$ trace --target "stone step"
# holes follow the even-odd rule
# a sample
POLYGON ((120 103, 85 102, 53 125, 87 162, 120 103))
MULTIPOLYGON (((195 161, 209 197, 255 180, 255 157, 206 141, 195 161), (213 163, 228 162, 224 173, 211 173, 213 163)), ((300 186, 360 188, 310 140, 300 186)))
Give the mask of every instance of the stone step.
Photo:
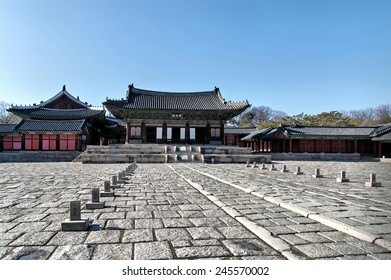
POLYGON ((251 150, 247 148, 243 148, 228 146, 198 145, 181 145, 145 144, 117 144, 119 145, 99 146, 93 146, 89 145, 84 153, 80 157, 81 162, 86 163, 126 163, 135 161, 139 163, 153 163, 176 162, 225 162, 229 163, 240 162, 255 161, 259 163, 263 162, 267 163, 271 161, 270 156, 258 155, 251 154, 251 150))
POLYGON ((207 154, 203 155, 203 162, 206 163, 246 163, 248 162, 252 164, 253 162, 260 163, 271 163, 272 160, 270 155, 243 155, 239 154, 237 155, 229 154, 225 155, 219 154, 207 154))
POLYGON ((130 163, 134 162, 141 163, 165 163, 166 159, 166 155, 162 154, 83 154, 82 159, 82 163, 130 163))

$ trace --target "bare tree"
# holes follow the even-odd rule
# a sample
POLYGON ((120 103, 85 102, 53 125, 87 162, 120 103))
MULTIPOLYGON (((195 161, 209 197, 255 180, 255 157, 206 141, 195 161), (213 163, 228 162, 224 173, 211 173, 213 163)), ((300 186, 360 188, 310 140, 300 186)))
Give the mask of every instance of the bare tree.
POLYGON ((3 101, 0 101, 0 123, 17 123, 20 119, 19 117, 7 111, 7 110, 10 106, 11 105, 3 101))
POLYGON ((391 104, 386 104, 378 106, 375 110, 375 112, 378 122, 378 123, 382 124, 391 122, 391 104))

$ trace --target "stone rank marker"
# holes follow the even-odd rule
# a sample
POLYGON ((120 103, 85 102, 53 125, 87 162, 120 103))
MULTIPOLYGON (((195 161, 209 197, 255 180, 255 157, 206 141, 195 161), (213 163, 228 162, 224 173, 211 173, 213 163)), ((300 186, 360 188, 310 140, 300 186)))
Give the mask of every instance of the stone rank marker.
POLYGON ((277 170, 274 165, 275 164, 271 164, 271 167, 269 169, 270 171, 274 171, 277 170))
POLYGON ((92 188, 92 201, 87 203, 86 204, 86 209, 103 209, 105 206, 105 202, 100 202, 100 189, 98 188, 92 188))
POLYGON ((346 173, 345 171, 341 171, 340 176, 341 177, 336 178, 336 182, 349 182, 349 180, 350 179, 346 178, 346 173))
POLYGON ((296 172, 293 173, 296 175, 301 175, 304 173, 300 171, 302 170, 300 169, 302 168, 298 167, 296 168, 296 172))
POLYGON ((100 196, 103 197, 114 197, 114 193, 112 190, 111 192, 110 181, 104 181, 104 191, 102 192, 100 192, 100 196))
POLYGON ((126 169, 125 175, 126 174, 128 176, 132 176, 133 174, 134 168, 130 166, 129 165, 126 169))
POLYGON ((254 160, 252 167, 253 168, 257 168, 257 164, 254 160))
POLYGON ((381 182, 376 182, 376 174, 372 173, 370 175, 370 180, 369 182, 365 182, 365 186, 370 187, 381 187, 381 182))
POLYGON ((260 169, 265 170, 268 168, 266 167, 265 163, 262 163, 262 167, 261 165, 260 169))
POLYGON ((280 171, 284 173, 285 172, 289 172, 287 169, 286 165, 283 165, 283 169, 280 171))
POLYGON ((249 161, 247 161, 245 167, 250 167, 250 165, 249 161))
POLYGON ((61 230, 64 231, 84 231, 88 229, 89 225, 89 219, 81 219, 81 205, 80 201, 71 201, 70 204, 70 219, 64 220, 61 224, 61 230))
POLYGON ((124 180, 122 172, 118 172, 117 177, 117 183, 120 184, 124 184, 125 182, 125 180, 124 180))
POLYGON ((110 187, 114 189, 116 188, 120 188, 121 187, 117 180, 117 176, 115 175, 113 175, 112 178, 111 182, 111 186, 110 187))
POLYGON ((125 170, 121 172, 122 179, 124 182, 128 181, 128 178, 126 174, 126 171, 125 170))
POLYGON ((323 175, 320 174, 320 169, 318 168, 315 169, 315 174, 312 175, 313 178, 323 178, 323 175))

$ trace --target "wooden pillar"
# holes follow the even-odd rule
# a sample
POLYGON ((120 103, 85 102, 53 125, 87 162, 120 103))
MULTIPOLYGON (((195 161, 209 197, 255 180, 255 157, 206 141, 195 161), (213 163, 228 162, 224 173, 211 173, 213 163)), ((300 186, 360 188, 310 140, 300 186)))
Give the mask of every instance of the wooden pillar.
POLYGON ((381 159, 382 155, 382 144, 379 140, 379 150, 378 148, 379 152, 379 156, 381 159))
POLYGON ((326 152, 325 151, 325 149, 324 145, 325 147, 324 142, 324 138, 322 138, 321 141, 322 148, 321 149, 322 153, 326 152))
POLYGON ((355 139, 354 142, 354 153, 357 153, 357 139, 355 139))
POLYGON ((147 141, 147 139, 146 126, 144 121, 142 121, 141 126, 141 133, 142 143, 146 143, 147 141))
POLYGON ((342 139, 338 138, 338 153, 342 152, 341 151, 341 147, 340 149, 341 144, 341 140, 342 139))
POLYGON ((188 144, 190 143, 190 126, 189 122, 186 122, 185 127, 185 143, 188 144))
POLYGON ((0 152, 4 151, 3 150, 4 136, 1 136, 0 134, 0 152))
POLYGON ((304 152, 307 152, 307 139, 304 139, 304 152))
MULTIPOLYGON (((22 134, 21 137, 21 150, 25 150, 25 134, 22 134)), ((34 139, 31 139, 31 144, 33 140, 34 139)))
POLYGON ((378 155, 377 150, 378 143, 377 145, 376 141, 374 141, 373 144, 373 155, 376 156, 378 155))
POLYGON ((289 138, 289 153, 292 153, 292 138, 289 138))
POLYGON ((224 124, 225 123, 221 122, 220 127, 220 139, 223 143, 224 135, 224 124))
POLYGON ((211 127, 209 121, 206 126, 205 137, 205 144, 209 144, 210 143, 211 127))
MULTIPOLYGON (((56 134, 56 150, 60 150, 60 135, 58 134, 56 134)), ((40 151, 42 148, 42 138, 41 136, 43 135, 40 135, 40 142, 39 140, 40 151)), ((88 135, 86 135, 86 146, 88 142, 88 135)), ((50 149, 50 142, 49 144, 49 151, 50 149)), ((50 141, 50 137, 49 135, 49 139, 50 141)))
MULTIPOLYGON (((43 146, 43 135, 41 134, 39 134, 38 143, 38 149, 41 150, 42 150, 43 146)), ((49 135, 49 151, 50 149, 50 140, 51 140, 49 135)))
POLYGON ((126 131, 125 144, 129 144, 129 140, 131 127, 129 122, 127 120, 126 125, 126 131))
POLYGON ((167 126, 166 122, 163 122, 162 127, 162 141, 163 143, 167 143, 167 126))

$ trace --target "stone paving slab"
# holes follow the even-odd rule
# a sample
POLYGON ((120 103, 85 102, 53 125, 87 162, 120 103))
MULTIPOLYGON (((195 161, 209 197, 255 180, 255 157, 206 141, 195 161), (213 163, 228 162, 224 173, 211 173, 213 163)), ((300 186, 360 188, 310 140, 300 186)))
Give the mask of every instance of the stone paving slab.
MULTIPOLYGON (((387 258, 390 248, 387 242, 379 246, 360 240, 340 231, 311 219, 311 215, 297 216, 296 225, 290 226, 289 222, 284 222, 284 218, 277 214, 282 213, 292 222, 290 213, 278 206, 283 200, 296 205, 300 205, 298 213, 303 209, 310 213, 319 213, 334 217, 336 224, 341 225, 341 218, 357 224, 355 230, 365 229, 369 235, 377 233, 378 239, 372 239, 377 245, 379 241, 387 241, 389 229, 390 206, 390 183, 385 174, 391 170, 390 166, 374 163, 349 163, 350 169, 346 169, 346 163, 326 163, 335 169, 344 168, 351 174, 355 172, 362 172, 361 168, 366 171, 376 169, 385 179, 382 190, 366 188, 362 182, 357 196, 356 192, 357 182, 352 189, 346 188, 342 191, 334 180, 328 179, 326 187, 319 187, 319 179, 307 178, 305 184, 301 181, 295 181, 295 178, 305 178, 301 176, 291 176, 288 181, 286 177, 288 173, 279 173, 244 167, 238 168, 238 165, 171 165, 175 170, 227 205, 241 212, 242 216, 252 220, 257 224, 267 230, 269 228, 271 235, 279 237, 291 245, 292 252, 299 251, 309 258, 342 259, 352 258, 357 259, 378 259, 387 258), (266 206, 255 210, 253 204, 266 206), (382 252, 379 256, 373 252, 373 248, 382 252), (371 228, 369 222, 376 222, 376 227, 371 228), (323 253, 318 252, 320 248, 326 248, 323 253), (250 196, 257 194, 258 201, 250 196), (382 195, 382 200, 379 200, 379 191, 382 195), (292 192, 298 195, 292 197, 292 192), (267 203, 274 204, 274 207, 267 203)), ((298 162, 303 166, 318 166, 324 164, 313 162, 298 162)), ((296 207, 291 207, 294 211, 296 207)))
POLYGON ((75 259, 79 260, 98 259, 275 259, 285 259, 279 252, 272 248, 189 184, 164 164, 151 164, 139 165, 134 173, 122 187, 115 189, 115 197, 100 198, 107 203, 104 209, 87 210, 84 205, 91 200, 91 188, 96 187, 103 189, 103 182, 124 169, 128 164, 96 165, 85 165, 78 163, 5 163, 0 165, 1 180, 0 187, 0 259, 75 259), (61 222, 69 218, 69 203, 73 200, 81 200, 81 217, 91 219, 88 231, 72 232, 61 231, 61 222))
POLYGON ((283 173, 244 167, 243 165, 212 164, 141 164, 123 186, 115 190, 116 196, 112 198, 100 198, 107 203, 105 209, 85 210, 85 203, 91 200, 91 187, 103 187, 103 182, 124 169, 128 164, 84 165, 77 163, 0 163, 0 259, 263 259, 283 259, 287 258, 308 259, 391 259, 391 253, 386 242, 378 247, 379 241, 391 240, 391 183, 388 175, 391 170, 390 166, 383 163, 365 162, 283 162, 275 165, 286 164, 289 170, 294 170, 298 164, 306 174, 298 176, 290 172, 283 173), (82 218, 87 217, 92 221, 89 230, 81 232, 61 232, 61 222, 69 217, 69 204, 70 200, 82 200, 82 218), (311 218, 311 214, 303 216, 303 211, 317 214, 364 231, 376 234, 380 239, 375 240, 375 244, 361 240, 311 218), (369 172, 374 172, 382 183, 381 188, 370 188, 363 186, 369 172), (335 178, 342 169, 347 171, 348 183, 337 183, 335 178), (316 168, 321 168, 321 173, 325 177, 315 179, 310 176, 316 168))

